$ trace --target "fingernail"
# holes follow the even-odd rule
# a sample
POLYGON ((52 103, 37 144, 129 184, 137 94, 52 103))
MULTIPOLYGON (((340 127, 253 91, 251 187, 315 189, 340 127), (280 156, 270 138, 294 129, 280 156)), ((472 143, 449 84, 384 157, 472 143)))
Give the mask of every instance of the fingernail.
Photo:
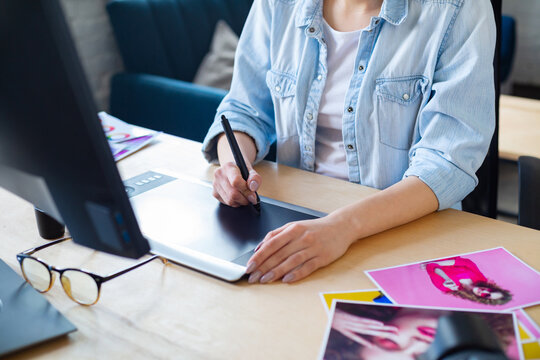
POLYGON ((250 273, 256 268, 256 264, 255 262, 251 262, 250 264, 249 262, 247 269, 246 268, 246 273, 250 273))
POLYGON ((257 252, 260 248, 262 246, 263 242, 261 241, 254 250, 254 252, 257 252))
POLYGON ((256 271, 255 273, 251 274, 248 280, 249 283, 254 283, 258 281, 262 274, 260 271, 256 271))
POLYGON ((258 184, 256 181, 251 181, 249 185, 250 190, 254 192, 257 191, 259 185, 258 184))
POLYGON ((248 199, 252 204, 256 204, 257 203, 257 199, 255 195, 253 194, 249 195, 248 194, 248 199))
POLYGON ((260 279, 260 283, 266 283, 272 281, 274 278, 274 273, 271 271, 267 273, 260 279))
POLYGON ((282 281, 285 283, 288 283, 295 279, 293 278, 295 277, 294 274, 290 273, 288 274, 284 277, 282 281))

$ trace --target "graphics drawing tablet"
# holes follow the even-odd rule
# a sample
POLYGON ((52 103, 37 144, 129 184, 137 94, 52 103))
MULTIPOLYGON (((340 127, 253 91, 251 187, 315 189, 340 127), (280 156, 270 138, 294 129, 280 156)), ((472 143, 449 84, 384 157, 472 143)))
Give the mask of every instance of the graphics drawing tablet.
POLYGON ((245 274, 247 262, 253 253, 254 248, 260 243, 267 233, 289 222, 316 218, 326 215, 320 212, 267 198, 261 196, 261 212, 259 213, 251 206, 233 208, 222 204, 212 196, 212 184, 195 179, 184 177, 160 170, 150 171, 125 181, 126 189, 142 232, 149 242, 153 253, 161 255, 173 261, 228 281, 237 281, 245 274))

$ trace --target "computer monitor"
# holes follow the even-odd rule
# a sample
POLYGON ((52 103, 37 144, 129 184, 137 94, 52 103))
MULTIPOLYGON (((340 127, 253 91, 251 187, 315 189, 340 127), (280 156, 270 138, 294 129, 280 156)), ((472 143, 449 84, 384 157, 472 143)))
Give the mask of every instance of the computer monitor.
MULTIPOLYGON (((142 256, 149 251, 148 243, 141 233, 102 129, 88 84, 84 74, 61 7, 58 0, 0 0, 0 185, 30 202, 67 226, 76 243, 110 253, 135 258, 142 256)), ((0 211, 7 212, 11 211, 0 204, 0 211)))

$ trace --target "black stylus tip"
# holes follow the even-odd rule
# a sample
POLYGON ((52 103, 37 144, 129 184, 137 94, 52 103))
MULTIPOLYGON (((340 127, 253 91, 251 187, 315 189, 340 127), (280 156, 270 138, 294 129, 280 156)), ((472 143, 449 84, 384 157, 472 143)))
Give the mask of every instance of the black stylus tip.
POLYGON ((257 203, 253 205, 256 210, 260 213, 261 211, 260 199, 257 193, 256 192, 257 202, 257 203))

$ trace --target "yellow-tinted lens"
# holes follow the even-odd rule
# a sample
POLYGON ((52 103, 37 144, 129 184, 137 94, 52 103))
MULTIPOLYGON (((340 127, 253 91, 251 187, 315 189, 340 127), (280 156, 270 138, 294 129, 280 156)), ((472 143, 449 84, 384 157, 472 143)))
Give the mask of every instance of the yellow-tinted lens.
POLYGON ((24 258, 21 267, 23 272, 26 279, 34 288, 40 292, 45 292, 50 288, 51 284, 51 274, 46 266, 40 262, 32 258, 24 258))
POLYGON ((91 276, 83 272, 75 270, 68 270, 63 272, 61 279, 62 285, 67 294, 74 300, 79 303, 85 305, 89 305, 93 304, 98 300, 99 292, 97 284, 91 276))

